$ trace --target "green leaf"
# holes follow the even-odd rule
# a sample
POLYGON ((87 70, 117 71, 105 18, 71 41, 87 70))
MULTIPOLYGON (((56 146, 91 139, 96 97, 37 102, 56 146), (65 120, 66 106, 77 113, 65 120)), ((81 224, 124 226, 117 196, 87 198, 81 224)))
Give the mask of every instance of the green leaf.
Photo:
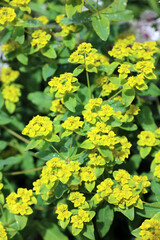
POLYGON ((76 12, 77 11, 81 12, 84 4, 84 0, 66 0, 66 6, 65 4, 66 12, 68 17, 71 18, 76 12))
POLYGON ((136 214, 137 214, 143 217, 147 218, 151 218, 157 213, 160 211, 160 202, 155 202, 151 203, 144 203, 144 209, 136 209, 136 214))
POLYGON ((24 35, 24 28, 22 27, 15 27, 13 31, 12 36, 14 40, 15 41, 20 42, 18 43, 23 44, 24 42, 24 38, 25 40, 24 35))
POLYGON ((99 148, 98 146, 98 150, 103 157, 108 158, 109 161, 113 161, 113 156, 112 152, 109 148, 105 146, 104 148, 104 146, 100 146, 99 148))
POLYGON ((62 233, 57 225, 58 224, 53 223, 50 221, 37 221, 36 223, 37 227, 36 228, 38 232, 39 232, 43 239, 44 240, 69 240, 67 236, 62 233))
POLYGON ((128 131, 136 131, 138 127, 137 126, 136 124, 130 123, 125 123, 121 126, 119 127, 122 129, 128 131))
POLYGON ((2 94, 0 90, 0 109, 3 107, 4 103, 3 95, 2 94))
POLYGON ((160 183, 158 182, 153 179, 151 182, 151 188, 153 193, 155 194, 157 201, 160 201, 160 183))
POLYGON ((153 97, 157 97, 160 96, 160 88, 157 87, 154 83, 150 83, 150 84, 147 90, 143 91, 139 91, 140 96, 141 95, 145 95, 143 96, 148 95, 149 95, 153 97))
POLYGON ((59 136, 53 133, 46 136, 48 137, 45 137, 45 140, 48 142, 60 142, 60 140, 59 136))
POLYGON ((24 229, 27 223, 28 218, 27 217, 27 216, 14 215, 16 222, 17 228, 15 229, 19 231, 23 229, 24 229))
POLYGON ((34 92, 29 93, 27 97, 32 103, 36 105, 36 106, 39 110, 41 112, 49 112, 49 110, 52 104, 52 97, 50 96, 45 92, 36 91, 34 92))
POLYGON ((15 111, 16 107, 15 103, 11 102, 8 100, 6 100, 5 103, 6 108, 11 115, 14 111, 15 111))
POLYGON ((108 38, 110 31, 110 23, 108 19, 108 18, 101 14, 102 15, 93 15, 91 19, 92 21, 92 25, 95 31, 100 38, 104 41, 106 41, 108 38))
POLYGON ((109 75, 113 74, 114 70, 116 69, 119 64, 120 66, 120 63, 118 62, 114 62, 106 66, 106 71, 108 74, 109 75))
POLYGON ((29 143, 25 149, 25 151, 32 149, 39 145, 43 140, 44 139, 32 139, 29 143))
POLYGON ((139 124, 141 125, 143 129, 147 131, 151 131, 154 132, 157 128, 157 127, 154 120, 151 109, 147 106, 143 105, 145 106, 142 106, 142 108, 138 116, 137 116, 139 124))
POLYGON ((21 53, 17 55, 17 57, 18 61, 22 63, 24 65, 28 65, 28 58, 25 54, 21 53))
POLYGON ((94 229, 93 223, 91 221, 89 224, 88 222, 85 226, 84 230, 83 231, 83 235, 89 239, 91 240, 95 240, 94 229))
POLYGON ((140 150, 140 156, 144 159, 147 155, 148 157, 148 155, 151 151, 152 147, 146 146, 142 147, 141 145, 140 150))
POLYGON ((125 103, 125 105, 126 107, 130 105, 134 99, 135 97, 135 90, 133 89, 123 89, 122 92, 122 99, 125 103))
POLYGON ((80 74, 84 71, 84 65, 79 65, 78 67, 74 69, 73 74, 74 76, 78 76, 80 74))
POLYGON ((63 195, 68 189, 67 185, 66 185, 61 182, 59 182, 57 187, 55 189, 54 193, 56 198, 58 199, 62 197, 63 195))
POLYGON ((66 93, 63 99, 64 100, 64 104, 68 110, 69 109, 71 112, 75 112, 75 108, 77 103, 75 95, 72 93, 66 93))
POLYGON ((76 37, 75 39, 74 35, 70 34, 64 38, 64 43, 66 47, 67 47, 71 50, 75 48, 76 42, 76 37))
POLYGON ((1 32, 0 43, 2 44, 6 43, 11 37, 13 28, 11 27, 7 28, 7 27, 1 32))
POLYGON ((85 187, 89 192, 93 192, 91 191, 93 190, 95 186, 95 182, 85 182, 85 187))
POLYGON ((32 19, 24 21, 22 19, 18 19, 20 20, 16 23, 16 26, 21 26, 25 28, 37 28, 43 26, 43 24, 38 20, 32 19))
POLYGON ((45 81, 56 72, 57 68, 57 64, 55 63, 51 63, 53 64, 45 64, 42 68, 42 74, 43 78, 45 81))
POLYGON ((133 221, 134 219, 134 207, 130 207, 127 209, 123 209, 115 207, 115 211, 119 211, 120 212, 130 220, 133 221))
POLYGON ((41 48, 41 53, 45 56, 49 58, 54 59, 58 56, 57 55, 54 49, 50 44, 49 46, 47 46, 42 49, 41 48))
POLYGON ((110 205, 106 205, 106 206, 101 208, 101 209, 98 210, 96 217, 96 223, 98 232, 101 238, 103 238, 108 232, 110 228, 114 218, 114 212, 112 208, 111 209, 110 205))
POLYGON ((141 230, 142 229, 138 228, 136 229, 135 229, 131 232, 133 236, 138 237, 136 238, 140 238, 140 235, 139 234, 141 230))
POLYGON ((102 14, 109 19, 111 21, 118 21, 116 22, 123 21, 127 21, 133 19, 134 15, 132 10, 124 10, 126 11, 121 11, 120 13, 120 11, 113 13, 109 13, 107 12, 102 14))
MULTIPOLYGON (((2 140, 0 140, 0 151, 4 150, 6 148, 7 144, 8 143, 2 140)), ((1 179, 1 178, 0 177, 0 179, 1 179)))
POLYGON ((89 140, 88 139, 84 141, 80 146, 81 148, 88 149, 93 149, 95 147, 93 143, 89 140))
POLYGON ((0 169, 3 169, 4 166, 14 165, 20 162, 21 160, 21 159, 20 155, 16 155, 16 156, 9 157, 5 159, 1 160, 3 159, 0 159, 0 169))
POLYGON ((12 119, 11 118, 11 117, 6 114, 7 113, 1 112, 0 113, 0 125, 4 125, 10 123, 12 119))

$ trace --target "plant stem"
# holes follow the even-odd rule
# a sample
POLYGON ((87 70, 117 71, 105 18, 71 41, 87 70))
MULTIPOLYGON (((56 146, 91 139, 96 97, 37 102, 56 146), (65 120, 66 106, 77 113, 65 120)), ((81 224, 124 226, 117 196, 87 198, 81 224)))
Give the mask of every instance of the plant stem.
POLYGON ((28 144, 30 141, 26 139, 14 131, 10 129, 5 126, 0 126, 6 130, 12 135, 24 142, 28 144))
POLYGON ((71 153, 71 151, 73 140, 73 133, 72 133, 70 146, 68 155, 67 159, 68 161, 71 153))
POLYGON ((118 94, 122 92, 122 90, 121 88, 118 92, 105 101, 103 102, 106 102, 117 96, 118 94))
POLYGON ((97 13, 97 9, 87 0, 84 0, 94 9, 97 13))
POLYGON ((62 156, 60 157, 66 161, 65 157, 60 153, 59 152, 51 143, 50 145, 55 151, 59 156, 62 156))
POLYGON ((34 172, 41 170, 43 167, 39 167, 37 168, 31 169, 23 171, 19 171, 8 173, 4 173, 4 175, 13 175, 11 176, 15 175, 19 175, 27 173, 34 172))
POLYGON ((88 88, 89 92, 89 99, 91 99, 91 90, 90 86, 89 75, 87 71, 86 70, 86 75, 88 88))

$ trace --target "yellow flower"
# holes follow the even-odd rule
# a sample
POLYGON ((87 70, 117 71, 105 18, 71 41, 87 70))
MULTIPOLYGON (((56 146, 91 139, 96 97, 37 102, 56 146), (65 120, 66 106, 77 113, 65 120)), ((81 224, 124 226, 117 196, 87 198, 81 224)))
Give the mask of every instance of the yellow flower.
POLYGON ((51 39, 51 35, 46 33, 46 31, 41 30, 37 30, 32 33, 32 39, 31 44, 34 48, 35 45, 38 49, 45 47, 50 39, 51 39))
POLYGON ((132 76, 127 79, 127 83, 131 89, 132 88, 135 87, 139 90, 144 90, 148 88, 148 87, 145 82, 144 79, 144 74, 142 73, 140 74, 139 74, 136 76, 132 76))
POLYGON ((72 93, 78 90, 79 86, 78 83, 78 79, 74 77, 72 73, 63 73, 65 74, 61 74, 60 77, 55 77, 51 79, 52 80, 48 83, 51 88, 50 87, 50 92, 56 92, 55 97, 58 98, 62 98, 67 93, 72 93))
POLYGON ((8 239, 7 234, 3 226, 1 220, 0 223, 0 240, 7 240, 8 239))
POLYGON ((41 16, 33 19, 39 20, 43 25, 46 25, 49 21, 49 19, 45 16, 41 16))
POLYGON ((159 179, 160 179, 160 164, 158 164, 155 168, 153 175, 159 179))
POLYGON ((37 202, 36 198, 33 195, 33 194, 32 190, 28 190, 24 188, 19 188, 17 191, 17 193, 14 192, 9 195, 6 199, 6 201, 9 211, 14 214, 27 215, 28 215, 32 214, 33 210, 31 209, 30 205, 36 204, 37 202))
POLYGON ((118 89, 119 88, 118 85, 115 84, 111 82, 107 84, 104 84, 102 87, 102 94, 101 92, 102 96, 107 96, 113 91, 118 89))
POLYGON ((61 204, 58 206, 57 207, 56 213, 58 214, 57 219, 62 220, 60 221, 64 221, 66 219, 70 219, 70 216, 73 214, 69 211, 68 210, 68 205, 64 204, 61 204))
POLYGON ((24 135, 28 135, 26 136, 32 137, 47 136, 48 134, 52 132, 53 126, 52 122, 49 117, 44 116, 40 116, 38 115, 34 117, 24 129, 22 133, 24 135))
POLYGON ((80 174, 81 181, 88 182, 92 182, 96 180, 96 177, 94 173, 94 169, 92 167, 88 166, 89 167, 81 167, 80 174))
POLYGON ((90 153, 88 156, 90 160, 88 163, 89 165, 98 166, 102 166, 106 164, 105 158, 103 156, 96 154, 98 153, 92 152, 94 153, 90 153))
POLYGON ((14 10, 15 9, 13 9, 9 7, 2 7, 0 10, 0 24, 4 25, 5 24, 11 22, 16 18, 16 14, 14 10))
POLYGON ((24 6, 28 4, 31 0, 12 0, 11 3, 11 5, 16 6, 14 7, 20 6, 24 6))
POLYGON ((85 222, 89 222, 90 220, 88 211, 86 211, 81 209, 79 210, 78 211, 78 215, 75 215, 71 217, 71 223, 73 223, 72 225, 74 228, 83 229, 84 223, 85 222))
POLYGON ((150 147, 155 146, 157 145, 156 139, 154 133, 153 133, 150 131, 142 131, 138 136, 139 140, 138 140, 137 144, 141 146, 152 146, 150 147))
POLYGON ((160 222, 158 220, 151 218, 152 219, 147 219, 143 222, 139 228, 141 229, 140 233, 138 234, 140 235, 142 240, 156 240, 160 239, 160 222))
POLYGON ((130 68, 129 70, 130 65, 128 64, 121 64, 119 68, 118 69, 119 74, 120 72, 119 77, 122 78, 120 77, 125 78, 126 78, 130 72, 130 68))
POLYGON ((7 85, 3 88, 2 93, 2 94, 5 100, 7 100, 13 103, 15 103, 19 101, 19 96, 20 98, 21 94, 20 88, 17 87, 13 85, 7 85))
POLYGON ((69 200, 74 203, 74 207, 79 207, 85 203, 85 199, 87 199, 83 196, 85 195, 79 192, 72 192, 70 195, 69 200))
POLYGON ((15 71, 8 67, 2 67, 1 72, 1 77, 0 77, 2 82, 5 84, 9 84, 14 81, 19 77, 19 72, 17 71, 15 71))
POLYGON ((10 52, 14 51, 15 49, 19 47, 19 43, 17 42, 7 42, 9 43, 4 43, 6 44, 2 45, 1 50, 5 52, 4 53, 5 55, 9 53, 10 52))
POLYGON ((113 179, 108 178, 106 179, 100 183, 97 187, 97 192, 98 194, 102 199, 107 197, 111 194, 113 190, 112 187, 114 183, 112 180, 113 179))
POLYGON ((69 117, 68 118, 62 125, 62 127, 70 131, 74 131, 79 129, 80 127, 81 129, 84 123, 82 122, 84 121, 80 121, 80 117, 76 117, 73 116, 69 117))
POLYGON ((52 106, 50 108, 51 111, 55 112, 64 113, 66 110, 63 104, 62 103, 62 99, 56 99, 52 101, 52 106))

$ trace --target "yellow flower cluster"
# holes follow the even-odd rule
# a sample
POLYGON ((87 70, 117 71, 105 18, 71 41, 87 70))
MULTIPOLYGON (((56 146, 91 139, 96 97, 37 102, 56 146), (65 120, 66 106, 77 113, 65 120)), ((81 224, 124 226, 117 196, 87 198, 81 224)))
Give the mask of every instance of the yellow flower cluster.
POLYGON ((5 24, 12 22, 16 17, 16 13, 15 13, 14 9, 13 9, 9 7, 2 7, 0 10, 0 24, 4 25, 5 24))
POLYGON ((158 151, 155 155, 154 160, 153 158, 152 166, 154 163, 154 173, 153 174, 159 181, 160 177, 160 151, 158 151))
POLYGON ((97 53, 97 51, 94 47, 93 49, 92 45, 89 43, 84 42, 78 46, 77 50, 70 55, 69 62, 73 63, 84 64, 86 68, 87 71, 92 72, 97 72, 97 69, 95 69, 101 65, 108 65, 109 63, 109 62, 108 58, 101 54, 97 53))
POLYGON ((142 193, 143 194, 147 193, 146 187, 150 186, 150 182, 148 180, 147 176, 136 176, 131 177, 129 173, 126 170, 120 169, 118 171, 114 171, 113 174, 115 182, 111 181, 113 180, 109 178, 106 179, 97 186, 97 192, 94 198, 96 198, 97 203, 104 199, 110 203, 110 204, 117 205, 119 208, 124 209, 127 207, 134 206, 141 209, 143 208, 143 204, 141 198, 140 198, 142 193))
POLYGON ((115 84, 111 82, 109 83, 107 83, 102 86, 102 91, 101 95, 103 96, 107 96, 110 95, 111 92, 117 90, 119 87, 120 86, 115 84))
POLYGON ((55 77, 51 79, 52 80, 48 83, 51 88, 50 87, 50 92, 56 92, 55 97, 58 98, 62 98, 67 93, 72 93, 78 90, 79 86, 78 83, 78 79, 74 77, 72 73, 63 73, 65 74, 61 74, 60 77, 55 77))
POLYGON ((158 145, 160 143, 158 139, 156 139, 156 137, 154 133, 150 131, 143 131, 137 136, 139 139, 137 143, 139 145, 143 147, 146 146, 152 147, 158 145))
POLYGON ((82 122, 84 121, 80 121, 80 117, 76 117, 73 116, 69 117, 68 118, 62 125, 62 127, 72 132, 73 132, 79 129, 80 127, 81 129, 84 123, 82 122))
POLYGON ((47 162, 45 167, 44 165, 42 172, 40 176, 40 179, 36 180, 33 184, 34 188, 33 189, 36 193, 37 194, 41 194, 42 198, 45 199, 46 199, 53 195, 54 191, 54 187, 57 181, 61 181, 64 185, 68 183, 69 187, 70 185, 68 182, 71 176, 76 176, 79 178, 80 163, 77 161, 70 161, 68 164, 64 161, 56 157, 55 157, 48 161, 47 162), (44 185, 45 185, 46 189, 46 192, 45 193, 41 193, 41 186, 44 185))
POLYGON ((56 213, 58 214, 57 219, 58 219, 62 221, 66 220, 65 219, 69 220, 71 215, 73 214, 69 211, 68 210, 68 205, 66 204, 61 204, 57 206, 56 213))
POLYGON ((69 35, 70 33, 78 31, 77 30, 77 26, 72 24, 68 25, 62 24, 61 21, 65 16, 64 14, 60 14, 62 15, 58 15, 56 18, 56 23, 58 23, 60 25, 61 29, 62 29, 60 33, 56 34, 59 35, 59 34, 64 37, 65 37, 69 35))
POLYGON ((1 80, 3 84, 9 84, 14 81, 19 77, 19 71, 12 70, 10 67, 2 67, 1 69, 1 73, 0 80, 1 80))
POLYGON ((77 192, 72 192, 69 197, 69 199, 73 204, 74 202, 74 207, 81 207, 85 202, 86 198, 85 198, 83 193, 77 192))
POLYGON ((49 21, 49 19, 45 16, 41 16, 33 19, 39 20, 43 25, 46 25, 49 21))
POLYGON ((3 226, 1 220, 0 222, 0 240, 5 240, 9 239, 7 238, 7 234, 3 226))
POLYGON ((24 188, 19 188, 17 191, 17 193, 14 192, 9 195, 6 199, 7 206, 10 212, 14 214, 27 215, 33 214, 32 213, 33 211, 30 205, 36 204, 37 202, 36 198, 33 195, 33 194, 32 190, 28 190, 24 188))
MULTIPOLYGON (((74 228, 83 229, 84 223, 89 222, 91 220, 89 216, 89 211, 86 211, 82 209, 79 209, 78 212, 78 214, 71 217, 72 228, 74 228)), ((72 230, 73 232, 73 229, 72 230)))
POLYGON ((121 64, 119 68, 118 67, 119 77, 122 78, 126 78, 130 72, 130 68, 129 70, 130 65, 128 64, 121 64))
POLYGON ((38 115, 34 117, 32 118, 34 119, 30 120, 29 124, 25 127, 22 133, 24 135, 26 135, 30 137, 41 137, 45 136, 44 137, 48 135, 48 134, 52 132, 53 128, 53 126, 52 122, 49 117, 45 116, 40 116, 38 115))
POLYGON ((63 100, 62 102, 63 99, 56 99, 52 101, 52 106, 50 108, 51 111, 60 113, 64 113, 66 110, 63 104, 63 100))
POLYGON ((47 44, 50 39, 51 39, 51 35, 46 33, 46 31, 41 30, 37 30, 32 33, 32 39, 31 44, 34 48, 35 45, 38 49, 44 48, 47 44))
POLYGON ((20 88, 12 84, 13 85, 8 85, 4 86, 3 91, 2 89, 2 94, 4 99, 13 103, 15 103, 19 101, 19 96, 20 98, 21 94, 20 88))
POLYGON ((92 166, 88 166, 86 167, 81 167, 80 171, 80 175, 81 181, 88 182, 92 182, 96 180, 97 179, 94 172, 94 168, 90 167, 92 166))
POLYGON ((15 49, 19 47, 19 43, 15 41, 16 42, 9 42, 2 45, 1 50, 5 52, 4 53, 5 55, 9 53, 10 52, 14 51, 15 49))
POLYGON ((90 160, 89 160, 88 164, 92 166, 103 166, 107 163, 106 162, 105 158, 101 155, 99 155, 95 152, 91 152, 88 156, 90 160))
POLYGON ((156 240, 160 239, 160 223, 157 219, 151 218, 152 219, 147 219, 143 222, 139 228, 140 228, 140 230, 139 235, 141 236, 141 240, 156 240))
MULTIPOLYGON (((28 4, 31 0, 12 0, 10 4, 16 7, 19 6, 24 6, 28 4)), ((7 0, 7 1, 8 1, 9 0, 7 0)))

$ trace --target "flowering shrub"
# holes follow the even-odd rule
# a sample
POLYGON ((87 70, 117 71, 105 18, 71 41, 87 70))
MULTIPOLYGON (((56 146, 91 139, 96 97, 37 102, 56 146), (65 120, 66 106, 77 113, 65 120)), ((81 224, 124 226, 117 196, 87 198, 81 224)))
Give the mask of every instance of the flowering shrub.
POLYGON ((1 134, 3 138, 0 142, 0 240, 38 239, 38 236, 45 240, 56 239, 85 239, 117 239, 121 234, 123 239, 135 239, 147 240, 160 238, 160 159, 159 95, 160 97, 158 61, 159 55, 159 46, 157 42, 150 41, 142 43, 135 41, 136 37, 132 34, 115 34, 111 32, 116 29, 113 22, 124 21, 132 19, 132 11, 127 9, 127 0, 116 0, 109 3, 103 1, 99 4, 89 0, 85 1, 55 1, 5 0, 0 2, 0 27, 2 58, 2 65, 0 73, 0 124, 1 134), (126 229, 117 234, 117 221, 120 227, 125 225, 126 229))

